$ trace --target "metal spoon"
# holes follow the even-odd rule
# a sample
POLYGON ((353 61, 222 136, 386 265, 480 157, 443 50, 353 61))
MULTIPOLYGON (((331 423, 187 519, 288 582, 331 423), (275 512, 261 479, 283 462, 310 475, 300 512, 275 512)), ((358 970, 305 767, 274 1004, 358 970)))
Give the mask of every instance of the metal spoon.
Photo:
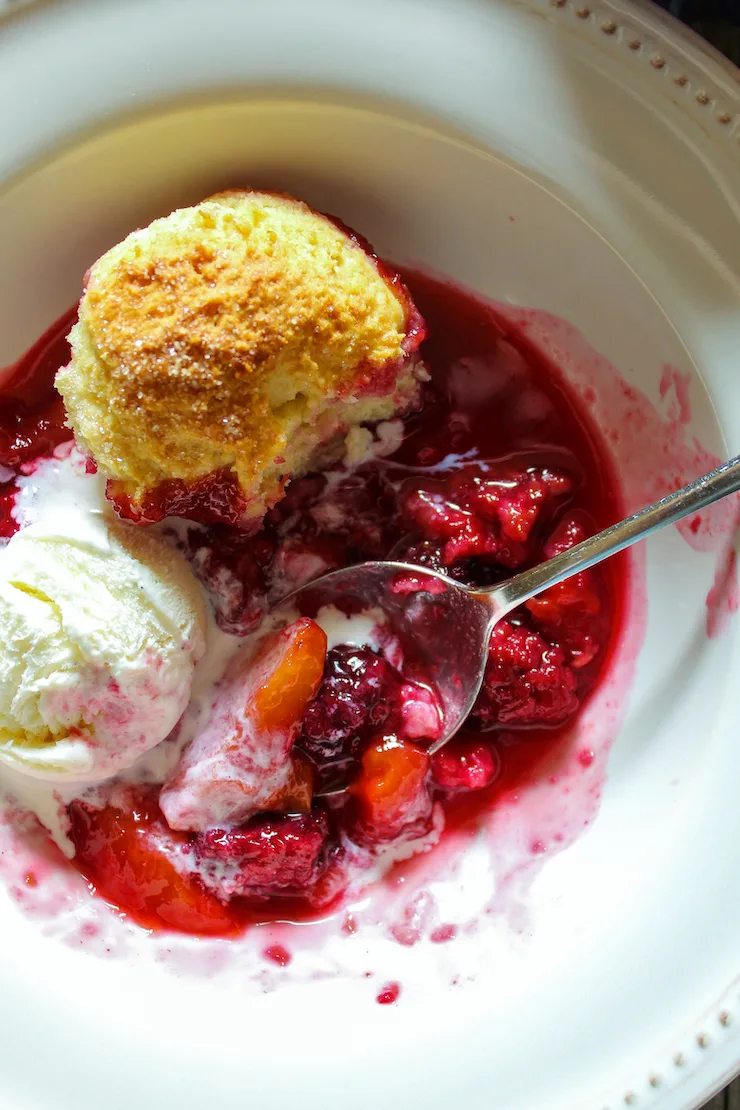
MULTIPOLYGON (((470 588, 427 568, 400 562, 368 562, 327 574, 290 595, 286 601, 315 609, 324 605, 379 607, 385 614, 397 635, 422 665, 439 692, 444 714, 444 734, 426 749, 433 755, 456 734, 472 709, 482 686, 491 634, 496 624, 512 611, 541 592, 601 562, 666 525, 672 524, 740 489, 740 455, 697 480, 558 555, 495 586, 483 589, 470 588), (398 591, 399 582, 412 575, 420 587, 413 592, 398 591)), ((343 793, 348 783, 339 783, 315 796, 343 793)))

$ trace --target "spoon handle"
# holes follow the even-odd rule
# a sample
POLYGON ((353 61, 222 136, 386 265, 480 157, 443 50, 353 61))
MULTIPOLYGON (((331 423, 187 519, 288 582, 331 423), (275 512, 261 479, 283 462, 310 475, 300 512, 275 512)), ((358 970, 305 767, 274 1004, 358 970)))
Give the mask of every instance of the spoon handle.
POLYGON ((519 574, 500 585, 476 592, 478 596, 494 602, 497 615, 501 617, 547 588, 599 563, 663 527, 672 524, 730 494, 740 490, 740 455, 684 487, 541 564, 519 574))

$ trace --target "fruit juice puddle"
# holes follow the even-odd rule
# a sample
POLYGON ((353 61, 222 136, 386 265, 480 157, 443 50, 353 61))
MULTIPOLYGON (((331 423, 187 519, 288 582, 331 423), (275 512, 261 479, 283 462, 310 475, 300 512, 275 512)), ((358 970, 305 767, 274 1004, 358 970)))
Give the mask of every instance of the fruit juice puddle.
MULTIPOLYGON (((487 303, 450 284, 414 272, 403 275, 430 330, 422 352, 433 375, 423 411, 405 420, 403 439, 390 428, 384 452, 348 471, 295 481, 258 536, 247 538, 227 527, 162 526, 187 553, 211 600, 219 627, 214 645, 250 633, 287 583, 362 558, 400 557, 440 566, 454 553, 452 571, 485 583, 499 580, 696 477, 720 461, 684 435, 691 416, 687 380, 671 368, 664 369, 659 407, 634 388, 566 322, 538 311, 487 303)), ((110 826, 78 809, 73 824, 77 863, 118 910, 115 915, 88 893, 77 872, 18 804, 8 806, 0 866, 14 900, 50 932, 92 951, 130 951, 142 934, 133 921, 160 933, 151 942, 171 966, 214 972, 248 949, 257 980, 267 989, 295 967, 294 953, 312 947, 315 959, 327 941, 380 931, 403 948, 426 942, 444 952, 491 913, 505 913, 515 926, 530 882, 546 860, 572 843, 598 814, 609 746, 618 732, 644 631, 644 551, 638 550, 619 557, 504 624, 477 718, 431 766, 433 814, 399 853, 392 843, 364 862, 338 896, 310 906, 295 898, 232 902, 205 925, 215 937, 246 935, 245 944, 179 937, 166 929, 155 900, 131 908, 118 866, 113 884, 91 870, 90 859, 110 846, 110 826), (472 879, 465 871, 472 844, 486 848, 485 875, 472 879), (441 877, 451 878, 456 894, 444 896, 441 877)), ((18 528, 18 485, 45 471, 38 457, 55 455, 62 466, 70 453, 61 404, 51 384, 55 370, 67 360, 70 312, 8 374, 0 410, 0 535, 7 538, 18 528)), ((696 550, 719 552, 717 579, 707 601, 707 632, 716 635, 737 605, 737 581, 730 542, 736 506, 724 501, 679 526, 682 537, 696 550)), ((367 702, 373 660, 342 647, 341 614, 327 690, 341 690, 366 726, 379 704, 367 702)), ((308 758, 320 757, 333 706, 321 690, 299 742, 308 758)), ((138 820, 148 827, 163 822, 150 785, 137 795, 138 820)), ((174 746, 166 740, 145 767, 150 781, 162 780, 157 764, 172 762, 174 746)), ((398 676, 391 668, 380 677, 389 704, 398 694, 398 676)), ((378 1002, 395 1002, 398 984, 377 984, 378 1002)), ((334 955, 321 974, 337 972, 334 955)))

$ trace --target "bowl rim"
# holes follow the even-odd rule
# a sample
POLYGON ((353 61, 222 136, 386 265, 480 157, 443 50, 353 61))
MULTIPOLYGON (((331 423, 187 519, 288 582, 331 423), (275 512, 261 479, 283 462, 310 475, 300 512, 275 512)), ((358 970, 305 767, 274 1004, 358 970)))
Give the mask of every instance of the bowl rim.
MULTIPOLYGON (((537 12, 575 37, 603 49, 617 43, 623 58, 673 104, 677 104, 705 133, 711 141, 719 144, 736 165, 740 162, 740 69, 697 34, 648 0, 602 0, 596 5, 587 6, 570 0, 516 0, 519 5, 537 12)), ((0 0, 0 39, 5 27, 49 9, 76 4, 78 0, 18 0, 5 8, 0 0)), ((187 107, 188 97, 175 96, 169 104, 165 97, 149 107, 131 109, 101 124, 89 124, 90 134, 110 125, 123 126, 141 118, 142 113, 161 112, 178 105, 187 107)), ((710 1079, 702 1094, 686 1106, 686 1110, 699 1108, 740 1070, 740 1044, 735 1063, 717 1077, 710 1079)), ((84 139, 88 127, 60 142, 59 148, 45 147, 38 160, 44 162, 84 139)), ((737 988, 734 981, 719 998, 713 1010, 724 1013, 724 999, 737 988)), ((33 159, 19 170, 20 177, 33 170, 37 163, 33 159)), ((1 182, 3 190, 16 182, 18 177, 10 174, 1 182)), ((212 96, 219 101, 228 101, 227 88, 212 96)), ((311 85, 311 99, 320 99, 321 91, 311 85)), ((705 1051, 701 1063, 706 1068, 710 1053, 705 1051)), ((435 129, 440 130, 442 121, 435 117, 435 129)), ((330 96, 337 90, 327 87, 325 94, 330 96)), ((202 104, 203 94, 192 94, 202 104)), ((388 98, 389 107, 396 98, 388 98)), ((297 93, 306 87, 296 86, 297 93)))

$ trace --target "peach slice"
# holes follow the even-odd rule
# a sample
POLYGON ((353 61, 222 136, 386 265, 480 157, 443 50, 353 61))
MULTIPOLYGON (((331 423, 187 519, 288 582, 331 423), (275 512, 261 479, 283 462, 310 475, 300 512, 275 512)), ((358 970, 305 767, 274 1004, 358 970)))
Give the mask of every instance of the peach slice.
POLYGON ((292 751, 305 710, 316 693, 322 678, 327 645, 326 634, 313 620, 304 617, 268 636, 255 654, 236 656, 220 685, 208 724, 192 740, 160 793, 160 806, 171 828, 198 832, 214 827, 239 825, 259 811, 308 811, 311 800, 311 770, 292 751))

